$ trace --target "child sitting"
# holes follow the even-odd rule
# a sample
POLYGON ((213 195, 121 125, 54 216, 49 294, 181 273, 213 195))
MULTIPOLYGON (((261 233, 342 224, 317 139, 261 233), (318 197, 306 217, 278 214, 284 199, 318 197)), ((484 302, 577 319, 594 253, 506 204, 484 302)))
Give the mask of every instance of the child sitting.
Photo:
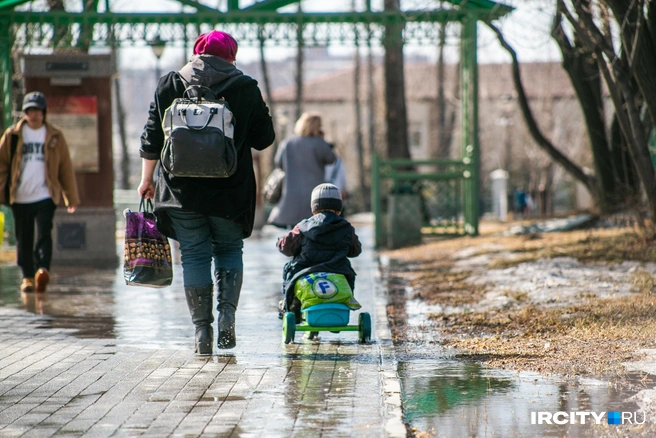
MULTIPOLYGON (((342 274, 353 292, 356 274, 347 257, 357 257, 361 252, 361 244, 352 225, 345 219, 339 216, 342 208, 342 200, 340 191, 335 185, 326 183, 317 186, 312 190, 311 205, 313 216, 300 222, 285 236, 277 240, 278 251, 294 258, 285 264, 283 271, 283 292, 286 298, 280 304, 281 318, 284 311, 295 312, 297 322, 301 322, 301 302, 294 294, 294 287, 297 280, 314 273, 342 274)), ((360 307, 349 292, 346 304, 355 309, 360 307)))

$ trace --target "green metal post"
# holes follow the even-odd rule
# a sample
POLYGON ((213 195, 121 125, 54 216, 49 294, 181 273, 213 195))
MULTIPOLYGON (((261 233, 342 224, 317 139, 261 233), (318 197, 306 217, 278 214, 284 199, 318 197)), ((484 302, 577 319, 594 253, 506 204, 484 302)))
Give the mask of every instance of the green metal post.
MULTIPOLYGON (((12 44, 11 30, 12 28, 9 21, 5 20, 0 20, 0 29, 8 29, 11 31, 4 34, 0 32, 0 76, 2 91, 2 126, 0 130, 0 135, 13 123, 12 80, 11 58, 12 44)), ((11 209, 3 205, 0 209, 5 216, 4 225, 4 229, 0 229, 0 233, 4 233, 8 236, 4 241, 4 245, 15 245, 14 222, 11 209)))
MULTIPOLYGON (((11 125, 13 121, 12 94, 11 80, 12 76, 11 63, 11 51, 12 47, 10 33, 0 35, 0 72, 2 84, 2 108, 3 112, 2 117, 2 132, 11 125)), ((0 23, 0 28, 9 29, 13 28, 11 27, 8 21, 2 20, 0 23)))
POLYGON ((372 173, 371 178, 371 202, 375 223, 375 245, 378 249, 385 245, 385 230, 383 226, 383 219, 381 215, 382 210, 381 206, 380 189, 379 159, 378 155, 374 153, 372 156, 372 162, 371 169, 372 173))
POLYGON ((465 179, 464 184, 464 223, 465 232, 470 235, 478 235, 480 163, 480 154, 478 132, 478 83, 477 60, 477 20, 473 17, 469 17, 463 23, 461 43, 461 73, 462 95, 462 148, 463 162, 468 166, 464 172, 465 179))

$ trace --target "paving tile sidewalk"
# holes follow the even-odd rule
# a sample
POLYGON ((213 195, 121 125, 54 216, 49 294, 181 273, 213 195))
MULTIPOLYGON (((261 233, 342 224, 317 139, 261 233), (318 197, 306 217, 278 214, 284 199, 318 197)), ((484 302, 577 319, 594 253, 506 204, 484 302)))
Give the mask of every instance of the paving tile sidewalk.
MULTIPOLYGON (((176 266, 174 285, 163 290, 125 287, 119 270, 53 269, 53 284, 45 297, 23 296, 12 286, 17 274, 14 267, 0 267, 0 437, 88 436, 93 437, 119 436, 286 437, 291 436, 362 437, 406 436, 401 416, 399 386, 385 313, 386 305, 385 291, 377 278, 378 267, 371 246, 371 226, 355 225, 366 250, 353 263, 358 275, 355 292, 364 310, 371 313, 374 325, 374 343, 359 345, 356 333, 322 334, 320 343, 304 341, 298 332, 294 344, 286 345, 281 342, 281 327, 276 308, 284 257, 276 252, 272 233, 249 239, 245 247, 245 281, 237 317, 238 348, 217 353, 208 358, 198 358, 192 352, 193 332, 182 293, 180 266, 176 266)), ((350 321, 358 321, 355 312, 350 321)))

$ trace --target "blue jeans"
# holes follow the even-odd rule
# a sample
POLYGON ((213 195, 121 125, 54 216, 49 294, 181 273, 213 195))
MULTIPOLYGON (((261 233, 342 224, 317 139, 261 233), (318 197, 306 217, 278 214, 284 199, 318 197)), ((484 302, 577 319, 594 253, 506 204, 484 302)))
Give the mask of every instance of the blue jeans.
POLYGON ((243 230, 241 225, 226 219, 201 214, 185 210, 167 210, 168 215, 180 246, 184 286, 198 287, 213 283, 211 265, 213 259, 215 269, 236 270, 243 270, 243 230))

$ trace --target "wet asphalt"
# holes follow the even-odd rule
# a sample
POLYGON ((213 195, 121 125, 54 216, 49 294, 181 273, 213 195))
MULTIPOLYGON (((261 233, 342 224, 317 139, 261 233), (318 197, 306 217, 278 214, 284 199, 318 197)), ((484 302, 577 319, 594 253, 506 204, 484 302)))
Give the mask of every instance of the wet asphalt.
MULTIPOLYGON (((356 295, 364 311, 370 313, 373 322, 372 343, 358 344, 358 332, 321 333, 319 343, 303 339, 303 333, 297 333, 293 344, 283 344, 281 322, 277 316, 282 266, 288 258, 278 253, 274 242, 283 232, 267 228, 246 241, 244 251, 245 277, 237 315, 237 347, 232 350, 216 350, 212 357, 200 358, 193 353, 193 330, 182 289, 181 265, 174 265, 174 285, 161 289, 125 286, 120 266, 101 269, 56 266, 52 271, 51 284, 45 294, 22 294, 18 289, 21 275, 15 266, 0 267, 0 437, 90 436, 278 437, 407 436, 401 413, 401 394, 386 317, 386 290, 380 281, 370 222, 354 223, 363 245, 363 254, 351 262, 357 272, 356 295)), ((357 324, 359 312, 352 312, 350 324, 357 324)), ((117 240, 117 255, 124 242, 117 240)))

